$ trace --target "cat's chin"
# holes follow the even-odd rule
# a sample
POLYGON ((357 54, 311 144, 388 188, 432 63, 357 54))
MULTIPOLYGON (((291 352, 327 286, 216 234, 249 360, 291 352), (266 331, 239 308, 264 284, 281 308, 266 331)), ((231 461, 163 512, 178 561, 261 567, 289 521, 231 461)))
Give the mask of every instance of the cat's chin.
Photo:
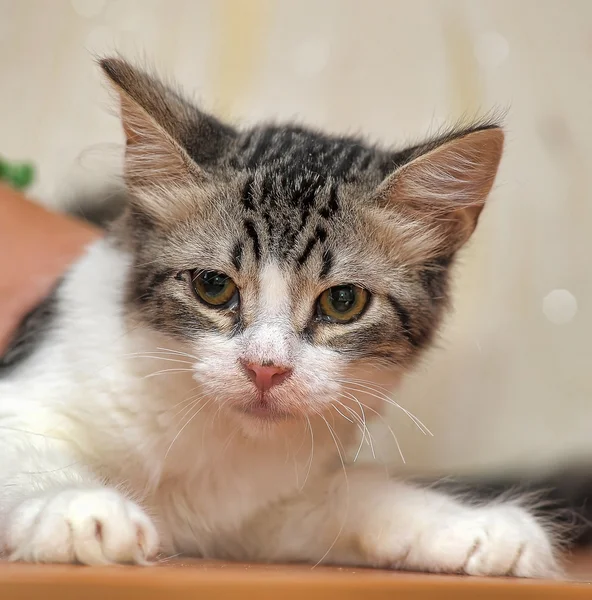
POLYGON ((279 410, 271 405, 267 405, 259 403, 240 407, 239 411, 243 415, 255 420, 271 424, 295 419, 299 416, 295 413, 281 410, 279 410))

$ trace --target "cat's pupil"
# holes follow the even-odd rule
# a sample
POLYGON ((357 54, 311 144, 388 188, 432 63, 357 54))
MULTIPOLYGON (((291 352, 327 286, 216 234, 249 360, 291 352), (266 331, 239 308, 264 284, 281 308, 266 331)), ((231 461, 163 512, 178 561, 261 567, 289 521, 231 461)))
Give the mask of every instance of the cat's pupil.
POLYGON ((203 289, 208 296, 215 297, 221 294, 225 289, 228 283, 229 279, 226 275, 213 271, 205 271, 201 276, 203 289))
POLYGON ((339 312, 344 313, 348 312, 356 301, 356 294, 354 288, 351 286, 336 286, 330 289, 330 297, 333 308, 339 312))

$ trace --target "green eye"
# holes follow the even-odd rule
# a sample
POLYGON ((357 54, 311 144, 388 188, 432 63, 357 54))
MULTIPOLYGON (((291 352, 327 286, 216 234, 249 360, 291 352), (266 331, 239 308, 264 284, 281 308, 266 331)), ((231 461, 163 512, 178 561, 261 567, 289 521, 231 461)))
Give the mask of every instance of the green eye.
POLYGON ((325 321, 333 323, 346 323, 351 322, 359 318, 367 304, 369 296, 368 292, 361 287, 350 284, 345 284, 332 287, 324 291, 319 298, 317 304, 320 317, 325 321))
POLYGON ((192 273, 192 285, 195 292, 200 299, 207 304, 219 308, 227 308, 238 299, 238 288, 232 279, 226 275, 219 272, 206 270, 192 273))

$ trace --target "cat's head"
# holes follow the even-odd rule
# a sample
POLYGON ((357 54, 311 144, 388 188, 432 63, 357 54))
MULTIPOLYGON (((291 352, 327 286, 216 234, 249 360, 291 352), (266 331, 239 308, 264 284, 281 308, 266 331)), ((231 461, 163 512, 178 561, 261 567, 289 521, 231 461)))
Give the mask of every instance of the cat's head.
POLYGON ((263 125, 239 131, 204 113, 157 80, 116 58, 100 62, 120 97, 122 120, 127 139, 125 174, 131 204, 114 232, 134 256, 126 303, 132 318, 177 340, 195 357, 194 376, 205 392, 229 409, 269 421, 278 416, 305 417, 333 406, 351 406, 354 396, 376 409, 373 369, 381 369, 382 383, 393 384, 431 342, 447 303, 449 269, 456 253, 472 234, 496 174, 504 143, 501 128, 490 123, 451 133, 402 151, 383 150, 353 138, 329 136, 303 127, 263 125))

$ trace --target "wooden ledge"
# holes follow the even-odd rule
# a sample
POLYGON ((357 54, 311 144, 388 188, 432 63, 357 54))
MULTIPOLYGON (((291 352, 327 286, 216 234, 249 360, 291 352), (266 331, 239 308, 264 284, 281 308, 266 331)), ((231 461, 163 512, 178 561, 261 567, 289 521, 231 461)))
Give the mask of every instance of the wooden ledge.
POLYGON ((153 568, 131 567, 88 567, 0 563, 0 600, 15 600, 42 598, 46 600, 129 600, 184 599, 297 600, 336 600, 413 599, 462 600, 466 599, 541 600, 592 599, 592 553, 574 556, 568 567, 570 581, 548 581, 507 578, 487 578, 418 574, 365 569, 272 565, 255 565, 179 559, 163 562, 153 568))

